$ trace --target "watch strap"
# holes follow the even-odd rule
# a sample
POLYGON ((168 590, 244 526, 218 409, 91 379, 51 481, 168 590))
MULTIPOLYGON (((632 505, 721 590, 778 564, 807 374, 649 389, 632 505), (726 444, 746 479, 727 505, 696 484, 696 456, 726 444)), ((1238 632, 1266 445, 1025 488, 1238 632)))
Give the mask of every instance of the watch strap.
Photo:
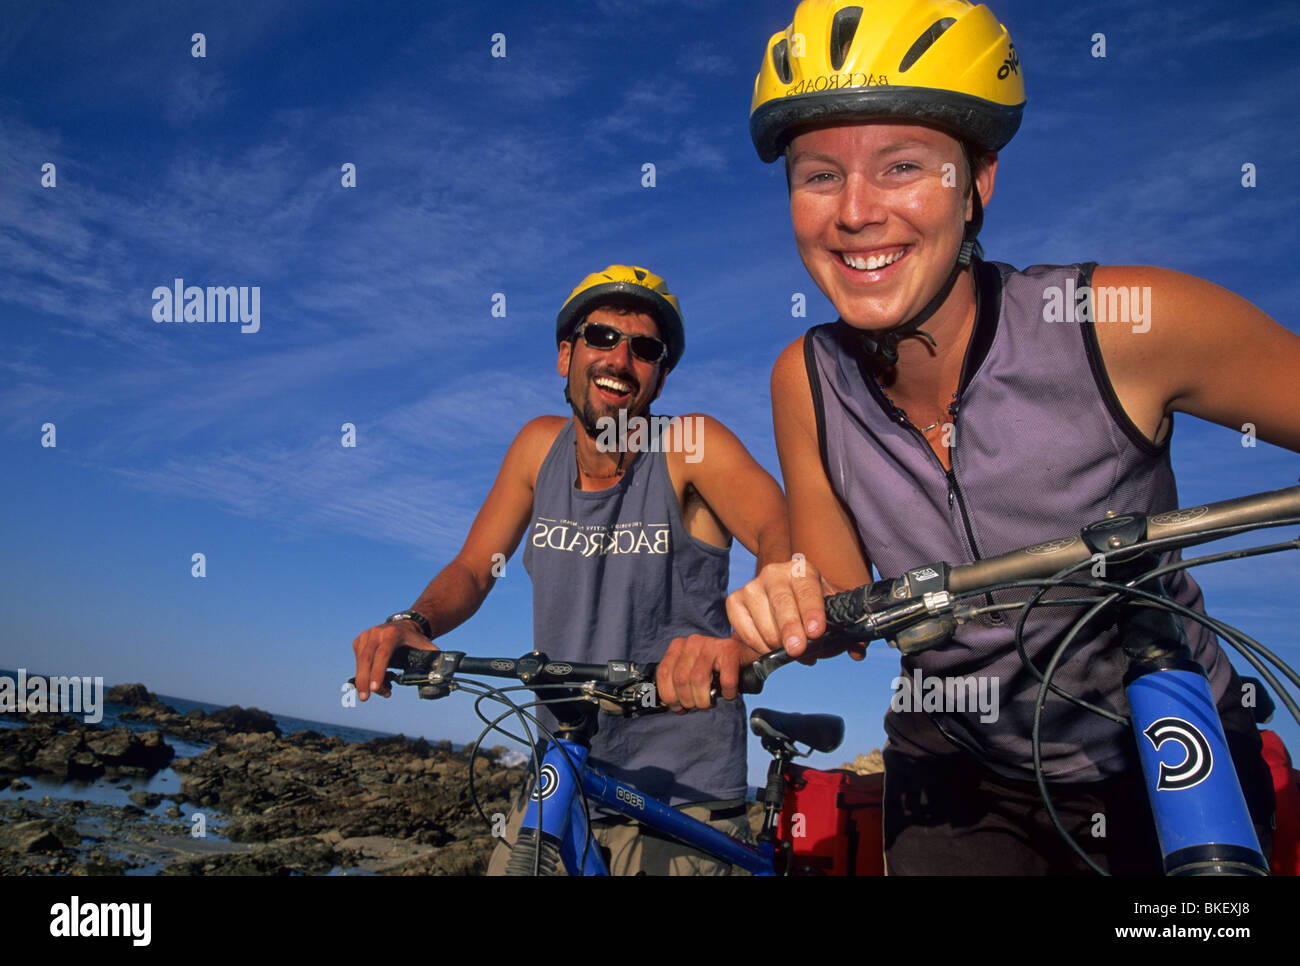
POLYGON ((433 636, 430 624, 426 618, 418 612, 411 610, 408 610, 396 613, 387 618, 386 623, 394 623, 403 620, 409 620, 415 623, 425 637, 431 640, 433 636))

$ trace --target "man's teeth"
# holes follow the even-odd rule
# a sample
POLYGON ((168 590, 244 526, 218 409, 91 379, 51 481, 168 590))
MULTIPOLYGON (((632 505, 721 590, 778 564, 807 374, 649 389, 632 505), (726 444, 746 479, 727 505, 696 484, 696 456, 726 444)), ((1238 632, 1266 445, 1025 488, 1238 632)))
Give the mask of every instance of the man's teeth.
POLYGON ((607 377, 597 377, 594 381, 598 387, 617 394, 626 394, 632 391, 632 385, 607 377))
POLYGON ((859 270, 874 270, 885 267, 893 263, 904 253, 905 248, 891 254, 862 258, 845 253, 841 253, 842 260, 849 266, 859 270))

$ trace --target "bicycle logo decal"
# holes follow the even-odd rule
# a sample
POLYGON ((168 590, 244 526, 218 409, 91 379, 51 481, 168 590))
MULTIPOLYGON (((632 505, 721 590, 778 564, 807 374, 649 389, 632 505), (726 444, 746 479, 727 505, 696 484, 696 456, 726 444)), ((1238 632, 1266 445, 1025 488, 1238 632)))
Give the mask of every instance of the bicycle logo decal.
POLYGON ((544 764, 541 770, 540 778, 530 794, 531 801, 538 801, 538 789, 540 786, 540 799, 544 800, 552 796, 558 788, 558 772, 552 764, 544 764))
POLYGON ((1053 553, 1069 547, 1078 542, 1080 538, 1071 536, 1042 543, 1026 548, 1024 552, 1033 555, 1040 555, 1053 553))
POLYGON ((1149 522, 1162 525, 1171 524, 1180 524, 1190 522, 1203 516, 1210 510, 1206 505, 1192 508, 1173 510, 1150 517, 1149 522))
POLYGON ((1213 768, 1213 757, 1210 744, 1201 731, 1184 719, 1166 716, 1155 721, 1142 732, 1157 750, 1167 741, 1172 740, 1182 745, 1186 755, 1181 763, 1171 765, 1160 761, 1157 790, 1183 790, 1196 786, 1208 778, 1213 768))

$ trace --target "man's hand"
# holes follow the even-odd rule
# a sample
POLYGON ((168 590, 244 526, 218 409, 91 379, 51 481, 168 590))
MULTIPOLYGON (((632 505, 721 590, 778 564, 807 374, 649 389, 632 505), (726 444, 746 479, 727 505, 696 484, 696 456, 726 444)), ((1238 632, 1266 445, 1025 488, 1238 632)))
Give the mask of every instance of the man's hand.
POLYGON ((411 620, 403 620, 397 622, 380 624, 365 631, 353 641, 353 647, 357 662, 355 682, 359 699, 364 702, 372 691, 385 698, 390 696, 391 687, 384 681, 389 659, 399 646, 428 650, 437 650, 436 646, 424 636, 411 620))
POLYGON ((737 640, 693 635, 674 639, 659 664, 656 681, 659 701, 676 713, 712 706, 711 693, 716 673, 721 695, 725 700, 735 700, 739 693, 739 671, 741 664, 752 661, 737 640))

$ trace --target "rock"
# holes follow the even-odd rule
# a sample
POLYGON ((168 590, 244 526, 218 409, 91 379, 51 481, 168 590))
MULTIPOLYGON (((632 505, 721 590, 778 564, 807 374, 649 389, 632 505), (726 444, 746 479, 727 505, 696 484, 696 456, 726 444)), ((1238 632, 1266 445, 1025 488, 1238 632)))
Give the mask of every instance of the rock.
POLYGON ((388 736, 376 738, 362 744, 355 745, 358 754, 363 755, 369 753, 381 755, 413 755, 423 758, 429 756, 435 752, 424 738, 410 739, 400 734, 396 736, 388 736))
POLYGON ((142 683, 117 684, 109 688, 104 699, 109 702, 133 706, 154 704, 159 703, 156 695, 148 690, 142 683))
MULTIPOLYGON (((312 734, 282 738, 261 734, 230 736, 196 757, 176 761, 172 767, 183 775, 181 793, 185 800, 204 808, 217 807, 232 817, 222 831, 232 842, 265 843, 297 836, 336 833, 344 838, 389 836, 420 845, 442 845, 467 835, 466 827, 481 835, 485 826, 466 793, 466 758, 436 751, 424 739, 380 738, 358 745, 312 734)), ((476 788, 487 812, 508 811, 510 797, 523 779, 522 770, 503 769, 482 760, 476 768, 476 788)))
POLYGON ((73 828, 65 823, 57 823, 49 819, 36 819, 0 827, 0 848, 18 853, 49 853, 58 852, 77 844, 79 837, 73 828))
POLYGON ((497 842, 488 834, 473 839, 453 842, 405 863, 380 870, 383 875, 421 876, 436 875, 481 875, 486 872, 488 860, 497 842))
POLYGON ((79 876, 121 876, 125 874, 127 866, 124 862, 100 857, 94 857, 89 861, 79 864, 70 870, 70 875, 79 876))
POLYGON ((22 791, 30 789, 31 785, 19 778, 14 778, 9 784, 9 789, 15 791, 22 791))
POLYGON ((92 780, 103 773, 103 765, 96 767, 93 756, 81 755, 83 738, 81 733, 52 734, 29 758, 29 764, 36 774, 46 774, 61 780, 92 780))
POLYGON ((230 731, 241 732, 263 732, 272 733, 278 737, 282 734, 271 714, 254 707, 245 709, 236 705, 214 711, 208 716, 208 720, 224 726, 230 731))
POLYGON ((136 706, 132 710, 121 713, 118 717, 122 720, 132 720, 159 723, 169 722, 173 720, 182 720, 180 715, 172 708, 160 702, 155 704, 136 706))
POLYGON ((104 767, 150 774, 166 766, 174 758, 175 751, 163 741, 161 732, 153 731, 138 735, 122 725, 106 733, 86 737, 86 746, 104 767))
MULTIPOLYGON (((181 777, 180 790, 169 794, 133 790, 120 781, 115 787, 131 792, 129 805, 83 805, 75 812, 66 801, 18 802, 0 800, 0 831, 28 852, 0 845, 0 874, 116 874, 125 866, 162 865, 170 872, 189 874, 322 874, 362 863, 368 871, 471 874, 482 870, 495 844, 467 791, 467 756, 443 744, 396 735, 355 745, 311 731, 279 736, 270 715, 257 709, 231 708, 209 715, 198 711, 182 716, 164 706, 141 704, 127 712, 159 729, 139 736, 124 728, 109 730, 48 714, 19 729, 0 729, 0 789, 24 773, 64 777, 99 772, 108 777, 139 776, 169 761, 181 777), (199 754, 177 761, 162 737, 163 729, 209 745, 199 754), (193 838, 185 811, 200 808, 206 817, 207 841, 193 838), (52 829, 48 821, 84 825, 81 839, 52 829), (394 843, 378 853, 340 844, 358 841, 394 843), (157 814, 160 805, 167 806, 167 819, 157 814), (36 819, 47 824, 17 828, 36 819)), ((483 754, 475 765, 476 792, 486 814, 507 811, 524 778, 523 770, 502 767, 483 754)))
POLYGON ((108 730, 66 718, 65 722, 40 722, 21 729, 0 729, 0 775, 46 775, 61 780, 94 780, 109 771, 149 774, 165 766, 174 755, 173 749, 164 743, 158 731, 137 736, 124 726, 108 730))
POLYGON ((166 875, 288 875, 293 874, 318 875, 327 873, 338 864, 334 845, 315 836, 279 840, 268 844, 257 846, 246 852, 207 856, 174 862, 166 866, 160 873, 166 875))
POLYGON ((153 705, 141 705, 119 715, 124 720, 141 721, 156 725, 161 730, 192 742, 209 743, 238 734, 266 733, 278 737, 281 733, 273 718, 269 713, 256 708, 228 707, 207 714, 196 708, 182 715, 166 705, 160 703, 153 705))
POLYGON ((843 764, 841 768, 861 774, 873 774, 885 771, 881 750, 877 749, 867 754, 858 754, 853 761, 843 764))

